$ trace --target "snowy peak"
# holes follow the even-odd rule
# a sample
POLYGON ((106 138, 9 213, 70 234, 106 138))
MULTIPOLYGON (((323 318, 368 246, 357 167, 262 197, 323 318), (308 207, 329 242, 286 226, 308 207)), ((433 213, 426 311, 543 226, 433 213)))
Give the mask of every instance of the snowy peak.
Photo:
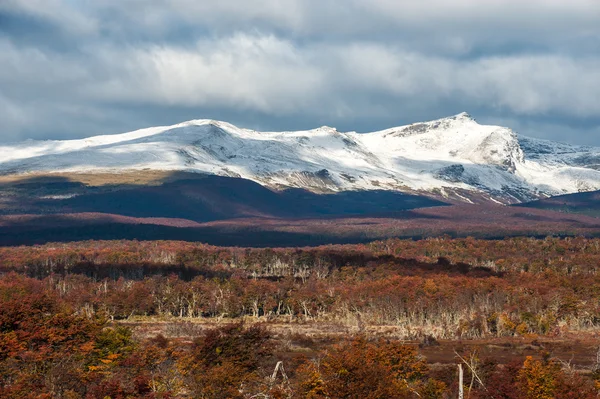
POLYGON ((465 112, 462 112, 458 114, 450 118, 460 120, 468 120, 475 121, 475 120, 469 113, 465 112))
POLYGON ((479 126, 475 120, 467 113, 465 112, 453 116, 439 119, 433 121, 416 123, 405 126, 398 127, 387 129, 382 132, 386 135, 390 135, 394 137, 403 137, 413 135, 424 134, 433 131, 442 131, 449 134, 452 133, 452 129, 459 129, 475 125, 479 126))
MULTIPOLYGON (((523 162, 524 156, 517 136, 511 129, 494 126, 481 126, 468 114, 464 112, 454 116, 429 122, 413 124, 403 127, 388 129, 382 132, 383 136, 389 139, 398 139, 399 147, 409 143, 414 147, 419 147, 420 151, 436 153, 435 158, 445 159, 467 160, 476 164, 495 165, 514 173, 517 163, 523 162)), ((401 152, 401 148, 396 149, 401 152)))
POLYGON ((574 146, 521 137, 507 127, 480 125, 466 112, 449 117, 370 133, 339 132, 334 128, 326 126, 306 131, 280 132, 262 132, 240 128, 226 122, 204 119, 194 120, 170 126, 156 127, 120 134, 65 141, 31 141, 9 146, 0 146, 0 174, 67 172, 71 173, 94 172, 115 173, 150 170, 183 171, 246 178, 272 188, 298 187, 317 192, 332 192, 344 190, 392 190, 428 194, 458 201, 471 201, 475 198, 505 203, 512 203, 553 195, 580 191, 600 189, 600 149, 574 146))

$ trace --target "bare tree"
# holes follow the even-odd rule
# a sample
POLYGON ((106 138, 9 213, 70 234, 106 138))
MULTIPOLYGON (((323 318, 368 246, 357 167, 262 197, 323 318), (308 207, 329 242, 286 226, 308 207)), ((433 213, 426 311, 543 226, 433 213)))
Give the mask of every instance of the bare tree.
POLYGON ((464 399, 464 395, 463 376, 463 369, 462 364, 459 363, 458 365, 459 379, 459 386, 458 399, 464 399))
MULTIPOLYGON (((477 366, 476 361, 476 352, 471 353, 468 361, 455 351, 456 356, 468 367, 471 373, 471 381, 467 397, 469 397, 474 383, 476 380, 482 388, 489 394, 491 399, 494 399, 494 396, 488 391, 483 382, 478 375, 476 370, 477 366)), ((463 375, 462 364, 459 364, 459 378, 460 382, 459 393, 459 399, 464 399, 463 386, 463 375)))

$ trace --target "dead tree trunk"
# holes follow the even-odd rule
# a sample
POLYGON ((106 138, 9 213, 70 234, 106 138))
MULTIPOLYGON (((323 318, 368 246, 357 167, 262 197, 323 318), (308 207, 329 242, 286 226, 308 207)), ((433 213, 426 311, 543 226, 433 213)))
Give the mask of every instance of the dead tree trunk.
POLYGON ((464 399, 464 395, 463 376, 463 371, 462 364, 458 364, 459 380, 459 386, 458 399, 464 399))
POLYGON ((279 374, 280 372, 285 383, 286 381, 287 383, 288 378, 285 372, 282 361, 278 361, 276 365, 273 373, 271 377, 271 383, 274 383, 277 377, 278 372, 279 374))

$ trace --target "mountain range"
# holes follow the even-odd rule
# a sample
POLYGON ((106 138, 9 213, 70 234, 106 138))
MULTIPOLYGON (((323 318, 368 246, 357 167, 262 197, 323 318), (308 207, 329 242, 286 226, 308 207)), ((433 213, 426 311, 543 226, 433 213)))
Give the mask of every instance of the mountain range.
POLYGON ((571 145, 520 136, 507 127, 480 125, 467 113, 369 133, 341 132, 329 127, 293 132, 260 132, 213 120, 195 120, 171 126, 149 128, 121 134, 62 141, 32 141, 0 146, 0 245, 93 239, 177 239, 201 241, 222 245, 308 245, 338 242, 361 242, 389 237, 426 237, 438 235, 496 237, 511 235, 600 235, 597 201, 600 187, 600 148, 571 145))
POLYGON ((519 136, 509 128, 479 124, 465 112, 451 117, 368 133, 338 132, 335 128, 323 127, 307 131, 285 132, 260 132, 213 120, 194 120, 171 126, 149 128, 122 134, 91 137, 86 139, 59 141, 32 141, 0 146, 0 174, 27 177, 50 173, 103 174, 146 173, 150 171, 189 172, 246 179, 275 190, 298 188, 317 193, 336 193, 346 191, 384 190, 431 196, 443 201, 473 203, 488 201, 506 204, 519 203, 552 196, 600 189, 600 148, 572 145, 519 136))

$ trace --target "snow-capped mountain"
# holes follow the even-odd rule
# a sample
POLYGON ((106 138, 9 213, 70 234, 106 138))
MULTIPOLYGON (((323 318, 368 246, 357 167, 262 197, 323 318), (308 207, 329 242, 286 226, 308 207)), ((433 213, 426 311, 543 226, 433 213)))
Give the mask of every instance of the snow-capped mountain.
POLYGON ((29 141, 14 145, 0 146, 0 175, 59 172, 81 173, 100 172, 117 173, 150 170, 186 171, 245 178, 272 188, 300 187, 317 192, 333 192, 347 190, 394 190, 415 193, 425 193, 454 200, 470 202, 476 198, 505 203, 513 203, 554 195, 600 189, 600 148, 577 146, 518 136, 509 128, 481 125, 464 112, 456 116, 369 133, 339 132, 334 128, 323 127, 307 131, 285 132, 262 132, 239 128, 228 123, 211 120, 195 120, 171 126, 149 128, 122 134, 92 137, 87 139, 60 141, 29 141))

